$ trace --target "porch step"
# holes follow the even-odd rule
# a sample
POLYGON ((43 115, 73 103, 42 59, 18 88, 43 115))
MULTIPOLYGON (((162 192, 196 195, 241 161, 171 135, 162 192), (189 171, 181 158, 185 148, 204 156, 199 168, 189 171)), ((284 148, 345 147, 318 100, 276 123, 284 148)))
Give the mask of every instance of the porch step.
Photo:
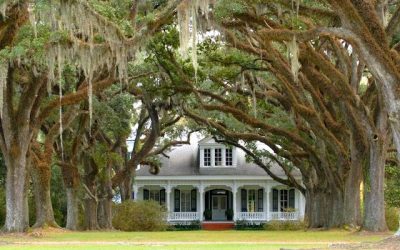
POLYGON ((214 231, 221 230, 230 230, 234 228, 234 222, 228 221, 230 222, 203 222, 202 225, 202 229, 205 230, 216 230, 214 231))

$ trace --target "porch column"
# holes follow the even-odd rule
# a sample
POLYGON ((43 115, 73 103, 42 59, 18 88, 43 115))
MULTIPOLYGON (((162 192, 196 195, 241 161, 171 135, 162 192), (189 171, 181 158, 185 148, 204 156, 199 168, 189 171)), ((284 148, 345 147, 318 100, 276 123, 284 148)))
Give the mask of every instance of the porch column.
POLYGON ((270 217, 269 219, 270 209, 270 195, 269 197, 270 191, 270 186, 268 185, 266 185, 264 191, 265 189, 265 195, 266 205, 266 209, 265 213, 266 221, 269 221, 270 217))
POLYGON ((237 193, 238 189, 236 185, 235 184, 232 188, 233 204, 233 208, 232 206, 233 212, 233 220, 236 221, 238 217, 237 202, 237 193))
POLYGON ((168 185, 165 189, 166 195, 166 200, 167 216, 167 221, 169 221, 170 217, 171 208, 170 207, 170 201, 171 187, 169 186, 168 185))
POLYGON ((134 184, 133 191, 133 197, 134 195, 133 200, 138 200, 138 198, 139 186, 135 185, 134 184))
POLYGON ((198 188, 200 200, 199 214, 199 220, 202 221, 203 221, 204 204, 204 188, 203 186, 199 186, 198 188))

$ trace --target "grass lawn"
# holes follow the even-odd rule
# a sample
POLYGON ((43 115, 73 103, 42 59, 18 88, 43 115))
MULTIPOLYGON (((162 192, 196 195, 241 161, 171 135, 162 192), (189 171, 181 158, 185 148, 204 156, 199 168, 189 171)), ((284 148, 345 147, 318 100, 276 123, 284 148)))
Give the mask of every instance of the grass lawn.
POLYGON ((254 249, 267 250, 284 248, 288 249, 320 247, 324 248, 333 243, 352 243, 377 241, 390 235, 390 234, 371 235, 371 234, 366 235, 337 230, 333 231, 315 231, 311 232, 297 231, 233 231, 185 231, 163 232, 119 232, 115 231, 109 232, 93 232, 45 231, 41 233, 35 233, 36 237, 25 235, 0 235, 0 249, 9 250, 13 249, 20 250, 25 249, 29 250, 54 249, 59 250, 63 249, 79 250, 83 249, 116 250, 123 250, 127 249, 140 250, 160 249, 171 250, 207 250, 211 249, 226 250, 230 249, 245 250, 250 250, 254 249))

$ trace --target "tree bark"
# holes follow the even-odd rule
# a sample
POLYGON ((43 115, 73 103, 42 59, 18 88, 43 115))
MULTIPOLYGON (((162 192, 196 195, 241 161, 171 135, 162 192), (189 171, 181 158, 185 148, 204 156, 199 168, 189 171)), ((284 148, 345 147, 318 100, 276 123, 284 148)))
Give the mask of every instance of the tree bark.
POLYGON ((384 185, 385 177, 385 164, 387 148, 387 116, 386 112, 379 112, 377 119, 375 133, 370 133, 370 137, 369 139, 370 143, 368 164, 364 178, 365 182, 364 189, 364 215, 363 228, 364 230, 376 232, 381 231, 387 231, 387 227, 385 217, 384 185))
POLYGON ((67 216, 66 229, 72 230, 76 230, 79 228, 78 223, 78 217, 79 213, 78 204, 78 197, 77 195, 78 191, 76 188, 72 187, 68 187, 66 188, 67 202, 67 216))
POLYGON ((64 185, 66 189, 67 201, 67 219, 66 228, 70 230, 76 230, 79 228, 78 221, 79 210, 78 207, 78 196, 79 178, 79 174, 78 169, 74 163, 69 164, 62 164, 61 167, 63 178, 64 185))
POLYGON ((360 188, 362 177, 362 170, 363 166, 362 161, 363 161, 361 152, 359 152, 358 148, 352 136, 350 149, 351 157, 351 161, 350 170, 347 177, 345 182, 344 205, 344 223, 352 227, 356 227, 361 226, 362 221, 361 214, 361 205, 360 188))
POLYGON ((85 160, 85 171, 86 175, 84 178, 84 186, 86 193, 84 199, 85 214, 84 225, 85 230, 99 230, 97 211, 98 201, 97 195, 96 178, 98 171, 96 164, 91 160, 85 160))
POLYGON ((98 212, 98 220, 99 226, 101 229, 105 229, 109 230, 112 229, 112 202, 113 194, 112 190, 111 173, 111 166, 107 166, 107 167, 104 171, 103 181, 100 186, 101 186, 101 189, 99 197, 98 212))
POLYGON ((126 201, 132 199, 132 176, 128 174, 120 185, 119 184, 121 196, 121 201, 126 201))
POLYGON ((35 201, 36 213, 36 221, 33 227, 35 228, 48 226, 53 227, 59 227, 55 220, 52 204, 51 198, 50 187, 50 176, 51 178, 50 168, 47 166, 41 166, 40 163, 32 163, 32 171, 31 173, 34 190, 35 201))
POLYGON ((16 149, 11 156, 10 152, 3 152, 7 168, 6 183, 6 216, 4 228, 5 232, 23 232, 27 230, 29 226, 29 213, 27 199, 28 178, 29 164, 26 152, 16 149))

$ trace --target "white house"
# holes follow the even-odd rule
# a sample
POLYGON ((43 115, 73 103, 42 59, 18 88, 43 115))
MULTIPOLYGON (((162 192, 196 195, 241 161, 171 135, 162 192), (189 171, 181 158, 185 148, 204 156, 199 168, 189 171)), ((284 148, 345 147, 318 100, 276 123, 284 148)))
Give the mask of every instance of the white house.
MULTIPOLYGON (((216 143, 212 138, 206 138, 193 145, 186 145, 176 148, 161 159, 161 167, 159 175, 151 175, 147 166, 142 166, 137 170, 133 188, 133 197, 137 200, 154 200, 165 206, 168 210, 168 223, 187 223, 194 220, 207 221, 231 221, 244 220, 258 223, 273 220, 301 220, 304 215, 305 200, 302 194, 297 190, 283 185, 273 180, 265 171, 255 164, 246 162, 244 152, 240 149, 216 143)), ((271 165, 271 171, 281 177, 285 177, 283 171, 277 166, 271 165)), ((299 171, 293 173, 295 178, 302 179, 299 171)))

